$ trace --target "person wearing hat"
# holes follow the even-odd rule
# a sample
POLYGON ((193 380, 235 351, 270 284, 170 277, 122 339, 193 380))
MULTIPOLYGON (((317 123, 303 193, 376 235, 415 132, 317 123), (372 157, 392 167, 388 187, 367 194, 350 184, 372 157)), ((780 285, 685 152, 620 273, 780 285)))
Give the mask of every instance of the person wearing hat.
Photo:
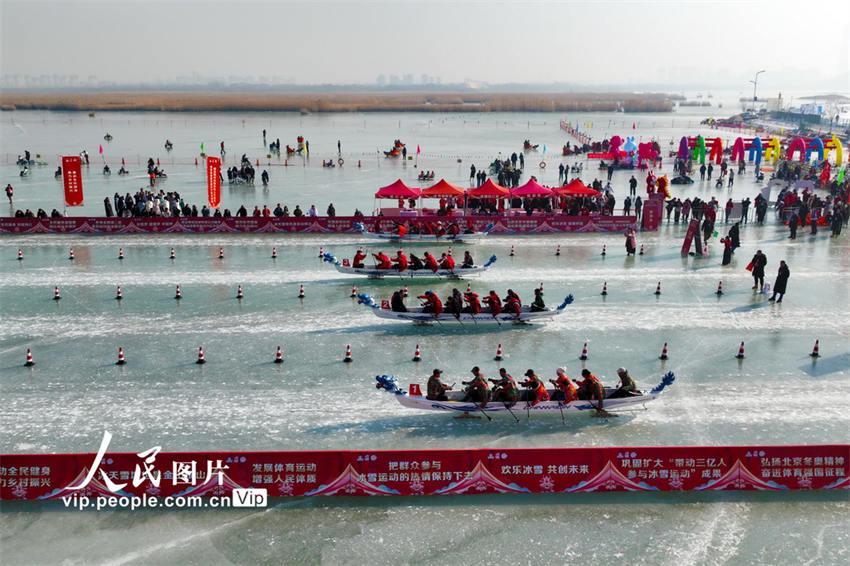
POLYGON ((620 380, 620 385, 608 398, 617 398, 630 397, 636 394, 640 394, 636 387, 636 384, 634 380, 629 374, 626 368, 621 367, 616 370, 620 380))
POLYGON ((539 312, 547 310, 543 298, 543 293, 541 289, 535 287, 534 292, 535 297, 532 303, 530 308, 532 312, 539 312))
POLYGON ((431 312, 437 318, 443 311, 443 306, 438 296, 431 290, 429 290, 423 295, 417 297, 425 301, 422 312, 431 312))
POLYGON ((452 256, 445 253, 443 253, 441 257, 440 264, 440 268, 446 270, 453 272, 455 267, 455 262, 452 256))
POLYGON ((494 401, 500 401, 504 403, 507 408, 513 407, 519 399, 520 395, 517 385, 513 377, 509 374, 505 368, 499 368, 500 379, 494 379, 488 380, 495 385, 492 396, 494 401))
POLYGON ((530 404, 533 406, 542 401, 546 401, 550 400, 550 396, 546 390, 543 382, 535 373, 532 369, 528 369, 524 375, 528 378, 521 385, 530 390, 526 401, 533 395, 534 399, 530 404))
POLYGON ((463 401, 470 401, 485 404, 489 401, 491 392, 486 380, 480 370, 479 366, 474 366, 471 371, 474 377, 473 380, 461 382, 468 387, 465 389, 466 395, 463 401))
POLYGON ((559 400, 563 402, 563 404, 567 404, 578 399, 578 392, 576 387, 572 381, 566 376, 566 368, 562 367, 556 369, 557 380, 549 380, 558 390, 552 396, 552 400, 559 400))
POLYGON ((474 267, 474 261, 473 257, 469 251, 467 250, 466 252, 465 250, 463 262, 461 267, 464 268, 470 268, 474 267))
POLYGON ((598 406, 595 407, 599 410, 603 408, 603 402, 605 395, 604 388, 596 376, 594 376, 588 369, 583 369, 581 373, 584 379, 580 382, 577 382, 579 386, 578 391, 578 398, 582 400, 589 400, 594 399, 598 401, 598 406))
POLYGON ((441 378, 443 371, 440 369, 434 369, 432 374, 429 378, 427 385, 427 392, 426 399, 430 400, 447 401, 448 399, 445 391, 452 390, 451 386, 442 383, 441 378))

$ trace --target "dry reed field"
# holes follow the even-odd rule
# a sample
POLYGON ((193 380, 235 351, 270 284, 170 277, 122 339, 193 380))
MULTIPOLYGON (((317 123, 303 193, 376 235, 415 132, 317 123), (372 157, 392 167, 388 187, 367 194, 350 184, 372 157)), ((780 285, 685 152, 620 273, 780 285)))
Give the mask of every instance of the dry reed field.
POLYGON ((397 112, 401 111, 468 112, 522 111, 533 112, 601 111, 652 112, 671 112, 673 104, 666 95, 657 93, 473 93, 295 93, 165 92, 92 92, 84 93, 0 93, 0 107, 4 110, 37 110, 106 111, 111 110, 144 111, 288 111, 305 113, 334 112, 397 112))

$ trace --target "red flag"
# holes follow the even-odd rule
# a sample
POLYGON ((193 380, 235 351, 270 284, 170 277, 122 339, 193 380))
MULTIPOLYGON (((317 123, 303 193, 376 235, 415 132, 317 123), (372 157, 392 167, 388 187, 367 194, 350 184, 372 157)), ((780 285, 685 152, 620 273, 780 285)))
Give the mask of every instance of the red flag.
POLYGON ((218 208, 220 205, 220 168, 221 160, 217 157, 207 157, 208 196, 209 205, 213 208, 218 208))
POLYGON ((81 177, 81 160, 79 156, 62 156, 62 170, 65 198, 65 205, 69 207, 83 205, 83 189, 81 177))
POLYGON ((746 267, 745 269, 748 271, 752 271, 754 267, 754 263, 752 262, 750 262, 746 267))
POLYGON ((421 153, 420 147, 418 144, 417 147, 416 153, 417 155, 421 153))
POLYGON ((102 154, 103 154, 103 148, 102 144, 100 145, 99 146, 99 153, 102 154))

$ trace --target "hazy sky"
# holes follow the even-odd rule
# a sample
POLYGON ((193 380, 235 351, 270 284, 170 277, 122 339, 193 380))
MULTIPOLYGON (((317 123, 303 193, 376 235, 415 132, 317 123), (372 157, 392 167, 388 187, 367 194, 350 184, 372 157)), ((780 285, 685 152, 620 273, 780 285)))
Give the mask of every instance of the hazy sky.
POLYGON ((438 76, 446 83, 474 79, 493 83, 566 81, 584 84, 643 83, 727 85, 744 90, 757 69, 767 70, 758 81, 768 91, 828 85, 850 92, 850 0, 663 1, 431 2, 426 0, 379 2, 148 1, 56 2, 0 0, 2 22, 0 68, 2 74, 69 74, 125 82, 171 80, 180 75, 293 77, 298 83, 374 83, 378 74, 413 74, 417 82, 422 74, 438 76))

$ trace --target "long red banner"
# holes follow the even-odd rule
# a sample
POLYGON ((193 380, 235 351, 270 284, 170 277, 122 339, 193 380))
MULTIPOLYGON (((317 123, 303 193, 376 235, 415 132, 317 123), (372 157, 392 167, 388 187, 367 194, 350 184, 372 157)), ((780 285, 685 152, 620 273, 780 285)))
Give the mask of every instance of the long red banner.
POLYGON ((62 156, 62 172, 63 178, 65 206, 70 207, 83 205, 83 189, 81 171, 81 160, 79 156, 62 156))
POLYGON ((159 452, 159 446, 139 453, 105 453, 108 440, 105 435, 100 454, 0 454, 0 500, 54 499, 73 495, 98 496, 194 496, 227 495, 235 488, 265 488, 270 497, 336 495, 441 495, 495 493, 554 493, 633 491, 676 491, 850 489, 848 470, 850 445, 723 446, 422 450, 303 451, 291 452, 159 452))
POLYGON ((218 208, 221 202, 220 179, 220 168, 221 162, 220 158, 208 156, 207 161, 208 200, 208 201, 211 208, 218 208))

